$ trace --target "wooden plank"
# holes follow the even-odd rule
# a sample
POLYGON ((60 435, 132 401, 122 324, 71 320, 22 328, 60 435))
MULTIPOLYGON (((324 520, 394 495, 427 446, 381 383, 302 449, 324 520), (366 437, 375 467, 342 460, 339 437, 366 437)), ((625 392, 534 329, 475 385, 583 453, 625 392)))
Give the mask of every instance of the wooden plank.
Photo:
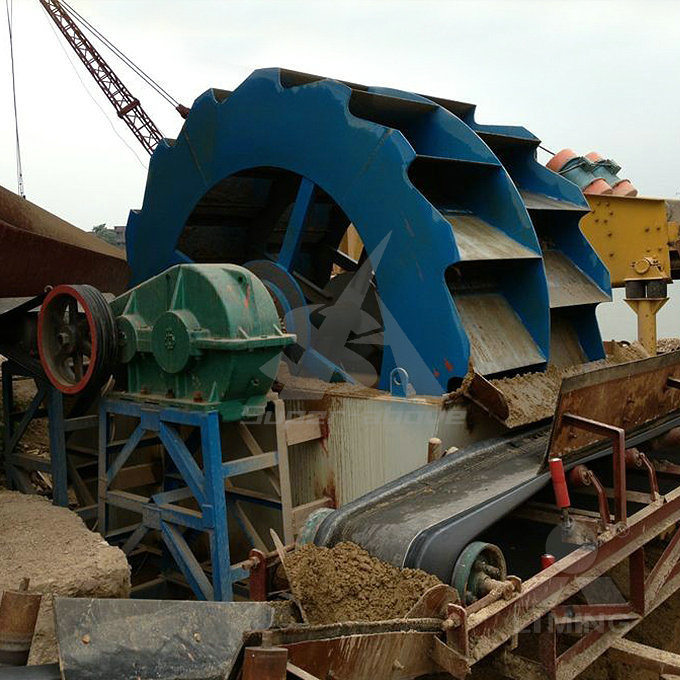
POLYGON ((148 499, 146 497, 124 491, 109 490, 106 494, 105 499, 106 502, 117 507, 130 510, 134 512, 141 513, 143 507, 148 503, 148 499))
POLYGON ((301 680, 321 680, 316 676, 315 676, 292 663, 288 661, 286 671, 293 675, 301 680))
POLYGON ((95 414, 65 419, 65 431, 68 432, 93 428, 98 426, 98 415, 95 414))
POLYGON ((294 530, 296 534, 304 524, 310 514, 318 509, 326 507, 332 507, 332 501, 330 498, 324 497, 292 508, 292 519, 294 530))
POLYGON ((134 465, 122 468, 110 485, 109 489, 120 490, 145 486, 159 483, 161 470, 160 463, 146 463, 144 464, 134 465))
POLYGON ((225 478, 225 490, 229 493, 246 497, 251 498, 256 501, 259 500, 274 504, 281 504, 280 498, 258 491, 241 487, 235 486, 229 478, 225 478))
POLYGON ((71 456, 67 456, 67 463, 68 473, 77 496, 79 504, 82 506, 88 506, 95 505, 95 500, 81 476, 71 456))
POLYGON ((269 452, 256 456, 251 456, 247 458, 241 458, 234 460, 229 460, 222 463, 222 470, 224 475, 232 477, 268 469, 276 466, 278 462, 278 456, 277 452, 269 452))
MULTIPOLYGON (((237 426, 239 434, 251 455, 260 455, 264 452, 245 423, 239 422, 237 426)), ((281 492, 279 478, 274 470, 264 470, 265 475, 267 476, 272 487, 279 496, 281 492)))
POLYGON ((634 666, 647 669, 660 674, 680 674, 680 655, 625 639, 619 639, 612 642, 608 652, 609 658, 634 666))
POLYGON ((287 445, 292 446, 301 443, 318 439, 323 438, 323 431, 321 421, 318 415, 306 415, 286 421, 285 426, 287 445))
POLYGON ((24 468, 27 470, 40 470, 46 472, 51 472, 51 463, 49 458, 45 458, 32 454, 21 453, 23 454, 10 454, 7 458, 10 465, 24 468))
POLYGON ((235 502, 234 506, 241 522, 244 526, 247 536, 252 543, 253 547, 265 553, 269 551, 268 547, 257 531, 254 525, 245 511, 241 503, 235 502))
POLYGON ((290 472, 288 456, 288 446, 286 434, 286 423, 285 404, 281 399, 275 399, 274 404, 275 416, 276 438, 278 454, 280 493, 282 505, 282 519, 284 538, 284 542, 287 544, 293 543, 295 535, 292 512, 292 495, 290 479, 290 472))

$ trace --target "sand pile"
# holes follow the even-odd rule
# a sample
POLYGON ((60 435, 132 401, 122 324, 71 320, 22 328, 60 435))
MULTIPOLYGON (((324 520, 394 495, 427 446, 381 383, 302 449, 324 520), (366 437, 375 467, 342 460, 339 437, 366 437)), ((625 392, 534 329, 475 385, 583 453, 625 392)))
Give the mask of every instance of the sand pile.
POLYGON ((563 367, 549 365, 545 372, 525 374, 510 378, 497 379, 490 381, 505 395, 509 408, 509 416, 504 423, 509 427, 515 427, 548 418, 554 415, 561 383, 564 378, 610 366, 649 357, 648 353, 638 342, 629 344, 625 343, 611 343, 609 353, 605 359, 573 366, 563 367))
POLYGON ((311 545, 303 546, 286 557, 286 566, 293 593, 298 597, 311 623, 320 624, 348 621, 377 621, 404 617, 426 590, 440 583, 438 578, 419 570, 409 569, 400 569, 376 559, 358 545, 348 542, 342 542, 330 549, 311 545))
POLYGON ((42 600, 29 660, 29 664, 50 663, 57 660, 57 654, 53 615, 53 595, 76 597, 128 597, 130 593, 130 569, 123 551, 106 543, 99 534, 89 531, 80 518, 68 509, 54 506, 44 498, 3 489, 0 493, 0 590, 16 589, 22 578, 30 578, 29 591, 43 593, 42 600))
POLYGON ((680 338, 664 338, 658 340, 657 345, 657 349, 658 353, 666 353, 680 350, 680 338))

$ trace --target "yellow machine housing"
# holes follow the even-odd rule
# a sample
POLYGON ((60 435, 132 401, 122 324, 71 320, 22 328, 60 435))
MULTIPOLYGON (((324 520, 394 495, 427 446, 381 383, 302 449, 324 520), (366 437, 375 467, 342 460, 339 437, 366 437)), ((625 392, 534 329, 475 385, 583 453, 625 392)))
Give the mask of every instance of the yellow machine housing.
POLYGON ((656 313, 668 300, 666 286, 677 273, 679 226, 675 216, 679 210, 677 202, 654 198, 592 195, 587 197, 592 212, 582 218, 580 225, 583 232, 609 270, 612 287, 626 287, 626 301, 636 313, 638 321, 638 339, 651 355, 656 353, 656 313))

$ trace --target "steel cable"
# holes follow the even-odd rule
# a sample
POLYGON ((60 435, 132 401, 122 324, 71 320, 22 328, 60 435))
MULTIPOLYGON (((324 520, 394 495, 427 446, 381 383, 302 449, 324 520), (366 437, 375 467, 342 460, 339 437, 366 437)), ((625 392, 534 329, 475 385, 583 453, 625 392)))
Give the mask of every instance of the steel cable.
POLYGON ((13 2, 6 0, 6 8, 9 38, 11 69, 11 73, 13 96, 13 103, 15 126, 16 165, 18 193, 22 198, 26 198, 24 187, 21 154, 16 91, 15 65, 13 43, 13 2))
POLYGON ((152 78, 142 69, 138 66, 124 53, 118 48, 95 27, 76 10, 64 0, 61 0, 61 4, 88 29, 111 51, 117 56, 142 79, 168 102, 175 107, 179 106, 179 102, 158 83, 152 78))

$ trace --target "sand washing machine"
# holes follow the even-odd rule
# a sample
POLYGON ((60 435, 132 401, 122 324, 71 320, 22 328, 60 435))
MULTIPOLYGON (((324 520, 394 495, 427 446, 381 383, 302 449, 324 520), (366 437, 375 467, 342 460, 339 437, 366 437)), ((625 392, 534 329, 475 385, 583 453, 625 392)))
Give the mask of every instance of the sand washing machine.
MULTIPOLYGON (((162 142, 152 157, 143 206, 130 214, 126 241, 133 288, 111 300, 89 285, 60 285, 41 296, 37 343, 45 375, 60 393, 82 394, 113 376, 116 383, 97 394, 99 437, 97 517, 103 534, 113 513, 136 513, 141 519, 119 536, 124 552, 133 552, 152 531, 199 599, 231 599, 234 583, 249 581, 251 599, 267 598, 267 557, 261 549, 232 564, 228 512, 247 498, 284 510, 283 531, 327 547, 351 539, 392 565, 424 568, 458 593, 437 616, 364 625, 340 624, 331 631, 299 626, 268 631, 267 642, 285 648, 297 664, 319 677, 353 678, 348 666, 365 662, 341 649, 350 638, 380 652, 389 638, 418 632, 417 658, 461 678, 480 660, 540 618, 568 616, 559 606, 603 573, 628 558, 640 568, 645 543, 680 520, 679 460, 669 461, 662 443, 680 424, 680 357, 675 353, 576 375, 562 382, 553 416, 514 430, 508 426, 476 444, 409 469, 345 504, 331 482, 321 489, 322 497, 295 508, 282 472, 288 472, 287 447, 321 439, 321 465, 333 465, 327 421, 287 418, 283 400, 270 391, 288 374, 329 388, 317 401, 327 405, 343 398, 331 383, 359 386, 361 398, 400 408, 412 405, 442 411, 470 375, 482 381, 589 363, 605 358, 594 308, 611 297, 608 272, 577 226, 589 207, 577 187, 536 162, 537 138, 521 127, 480 125, 468 104, 275 69, 258 70, 233 92, 210 90, 196 100, 177 139, 162 142), (113 483, 138 448, 150 443, 163 449, 163 480, 145 497, 113 483), (524 557, 538 557, 524 545, 507 563, 504 540, 548 540, 556 531, 565 552, 542 573, 534 563, 522 579, 511 575, 524 557), (250 419, 268 409, 276 413, 275 449, 266 452, 248 429, 250 419), (280 499, 234 483, 234 478, 279 468, 280 499), (225 424, 242 432, 248 455, 227 455, 222 438, 225 424), (193 553, 198 534, 209 535, 209 570, 193 553), (363 245, 356 258, 340 247, 351 225, 363 245), (117 418, 134 422, 130 433, 120 437, 117 418), (575 488, 589 487, 585 509, 575 488), (565 496, 566 471, 575 502, 565 496), (561 490, 555 507, 549 482, 561 490)), ((578 609, 583 620, 602 614, 621 625, 594 640, 587 636, 558 658, 555 632, 540 661, 554 677, 573 677, 596 644, 605 649, 680 586, 676 567, 680 534, 676 534, 646 581, 631 581, 629 601, 614 608, 601 604, 578 609)), ((356 477, 368 477, 374 454, 359 432, 344 430, 358 457, 339 461, 356 477)), ((400 459, 415 426, 404 420, 392 428, 402 441, 390 460, 400 459)), ((379 677, 417 677, 393 658, 379 677)), ((511 677, 522 660, 508 647, 501 660, 511 677)), ((248 633, 266 657, 265 635, 248 633)), ((394 654, 410 663, 399 641, 394 654)))
POLYGON ((534 157, 539 140, 523 128, 477 124, 471 105, 394 90, 371 87, 277 69, 256 71, 233 92, 210 90, 197 99, 177 140, 162 143, 152 158, 143 207, 131 212, 127 229, 128 257, 136 283, 180 262, 232 262, 252 269, 266 284, 297 343, 286 352, 291 372, 389 389, 398 369, 404 370, 415 393, 437 395, 458 387, 471 366, 484 377, 543 369, 547 363, 572 364, 604 357, 595 315, 595 305, 610 298, 608 272, 578 229, 579 218, 589 209, 578 187, 540 165, 534 157), (350 224, 355 226, 364 248, 358 260, 350 258, 338 247, 350 224))

